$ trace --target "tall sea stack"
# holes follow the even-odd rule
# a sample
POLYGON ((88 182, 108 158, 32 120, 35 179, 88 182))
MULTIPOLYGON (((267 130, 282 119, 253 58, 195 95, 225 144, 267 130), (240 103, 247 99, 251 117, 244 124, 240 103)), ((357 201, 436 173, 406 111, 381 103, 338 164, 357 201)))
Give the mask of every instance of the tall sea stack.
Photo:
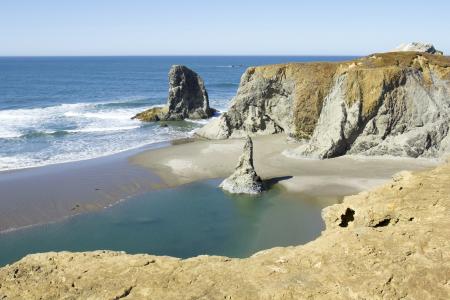
POLYGON ((187 119, 205 119, 211 117, 215 110, 209 107, 209 100, 207 91, 205 87, 203 79, 195 72, 187 67, 182 65, 173 65, 169 72, 169 94, 166 107, 155 107, 141 113, 137 114, 134 118, 144 121, 174 121, 187 119))
POLYGON ((237 165, 233 174, 222 182, 220 185, 221 188, 231 193, 244 194, 257 194, 263 191, 263 186, 262 182, 260 178, 256 173, 253 163, 253 143, 251 138, 247 135, 242 155, 240 156, 239 161, 237 165))

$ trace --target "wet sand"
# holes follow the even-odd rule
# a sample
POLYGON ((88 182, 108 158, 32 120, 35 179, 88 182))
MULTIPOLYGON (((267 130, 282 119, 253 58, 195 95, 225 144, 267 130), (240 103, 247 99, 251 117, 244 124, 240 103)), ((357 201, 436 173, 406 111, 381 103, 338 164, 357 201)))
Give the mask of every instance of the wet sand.
MULTIPOLYGON (((434 167, 438 164, 438 160, 405 158, 372 158, 348 156, 325 160, 303 159, 295 159, 284 156, 281 151, 298 147, 297 143, 289 142, 284 134, 254 137, 254 162, 256 171, 268 185, 277 184, 290 193, 297 193, 304 197, 331 204, 339 201, 342 197, 360 192, 375 187, 389 180, 393 174, 403 170, 422 170, 434 167)), ((229 176, 233 171, 243 147, 243 140, 233 139, 215 141, 201 140, 186 144, 172 146, 172 147, 139 153, 130 159, 131 164, 146 168, 158 175, 169 186, 173 186, 211 178, 223 178, 229 176)))
MULTIPOLYGON (((155 188, 164 186, 160 179, 149 171, 138 166, 133 166, 128 163, 128 158, 144 149, 138 149, 100 158, 82 161, 26 169, 0 172, 0 232, 15 229, 26 226, 51 222, 84 212, 97 210, 111 205, 125 198, 145 192, 155 188)), ((150 146, 154 148, 169 146, 168 142, 150 146)))
MULTIPOLYGON (((52 222, 70 216, 107 207, 124 199, 158 188, 171 187, 206 179, 223 178, 231 174, 242 151, 243 140, 229 140, 213 141, 194 139, 188 139, 153 145, 101 158, 21 170, 0 172, 0 232, 31 225, 52 222)), ((328 205, 336 203, 344 196, 357 193, 385 182, 394 174, 402 170, 423 170, 437 165, 438 161, 422 159, 357 158, 351 157, 343 157, 329 160, 291 159, 281 154, 282 150, 295 148, 299 144, 287 142, 285 135, 254 137, 255 153, 255 169, 268 185, 276 184, 286 192, 295 194, 328 205)))

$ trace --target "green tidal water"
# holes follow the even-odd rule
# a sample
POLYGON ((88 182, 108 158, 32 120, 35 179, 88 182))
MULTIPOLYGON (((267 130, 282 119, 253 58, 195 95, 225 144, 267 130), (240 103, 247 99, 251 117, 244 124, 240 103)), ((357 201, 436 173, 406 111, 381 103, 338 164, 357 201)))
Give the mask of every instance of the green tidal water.
POLYGON ((203 254, 236 257, 246 257, 260 250, 278 246, 285 246, 303 244, 316 238, 324 228, 320 213, 323 206, 315 201, 303 199, 291 194, 284 193, 275 188, 258 196, 229 195, 218 188, 219 180, 209 180, 170 189, 158 190, 130 199, 112 207, 98 212, 82 214, 62 221, 28 228, 0 234, 0 266, 13 262, 30 253, 54 251, 86 251, 104 249, 125 251, 129 253, 148 253, 158 255, 167 255, 185 258, 203 254))

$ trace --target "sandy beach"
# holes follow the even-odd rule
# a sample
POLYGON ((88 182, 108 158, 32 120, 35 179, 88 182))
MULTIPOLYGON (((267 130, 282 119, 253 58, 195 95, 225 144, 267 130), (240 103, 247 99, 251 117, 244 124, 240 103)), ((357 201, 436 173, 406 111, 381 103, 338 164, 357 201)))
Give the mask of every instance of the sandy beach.
MULTIPOLYGON (((128 158, 143 149, 137 149, 109 156, 94 159, 27 169, 0 172, 0 232, 37 224, 47 223, 85 212, 98 210, 109 206, 131 196, 161 187, 163 184, 159 178, 147 170, 137 166, 133 166, 128 163, 128 158)), ((166 146, 167 142, 150 146, 145 149, 166 146)))
MULTIPOLYGON (((105 157, 89 160, 0 173, 0 232, 37 224, 52 222, 73 215, 105 208, 129 197, 159 188, 172 187, 201 180, 227 177, 233 170, 238 158, 242 151, 243 141, 238 139, 216 140, 189 139, 154 145, 105 157)), ((300 197, 322 202, 327 205, 339 202, 343 196, 355 194, 379 185, 390 179, 394 173, 404 170, 423 170, 435 166, 438 162, 434 160, 402 158, 361 158, 349 156, 326 160, 294 159, 283 156, 282 151, 297 147, 298 143, 288 142, 284 134, 254 137, 255 151, 255 169, 269 187, 275 183, 287 193, 296 193, 300 197)))
MULTIPOLYGON (((254 144, 254 157, 255 169, 268 186, 277 184, 287 192, 292 193, 319 201, 325 201, 330 204, 340 200, 344 196, 351 195, 375 187, 389 180, 394 174, 403 170, 422 170, 431 168, 437 165, 439 161, 427 159, 399 158, 378 158, 345 156, 328 160, 300 159, 288 158, 281 153, 285 150, 298 147, 298 143, 289 141, 283 133, 278 135, 260 136, 253 138, 254 144)), ((149 169, 157 175, 169 186, 175 186, 201 180, 213 178, 225 178, 231 174, 242 151, 244 141, 236 138, 226 140, 198 140, 194 142, 176 145, 166 148, 142 152, 130 158, 131 164, 149 169)))

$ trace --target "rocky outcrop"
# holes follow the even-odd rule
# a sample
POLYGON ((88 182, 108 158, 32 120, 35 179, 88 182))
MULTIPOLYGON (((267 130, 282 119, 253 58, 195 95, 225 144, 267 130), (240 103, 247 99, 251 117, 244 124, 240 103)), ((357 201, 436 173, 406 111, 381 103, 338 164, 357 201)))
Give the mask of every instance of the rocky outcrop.
POLYGON ((300 138, 308 137, 313 131, 321 110, 323 97, 327 94, 332 82, 332 77, 338 65, 333 63, 293 63, 289 64, 251 67, 243 74, 237 94, 232 101, 228 111, 199 130, 197 134, 210 139, 241 138, 247 135, 258 135, 273 134, 281 132, 300 138))
POLYGON ((435 49, 435 47, 431 44, 429 43, 414 42, 410 43, 405 43, 400 45, 391 51, 394 52, 408 51, 417 52, 423 52, 433 54, 443 55, 443 52, 435 49))
POLYGON ((305 245, 265 250, 245 259, 237 259, 213 256, 200 256, 183 260, 175 258, 140 254, 131 256, 122 252, 101 251, 82 253, 46 253, 30 255, 18 262, 0 269, 0 299, 225 299, 448 299, 450 294, 450 217, 450 166, 447 164, 430 171, 413 174, 406 172, 397 175, 392 182, 371 191, 345 198, 343 202, 326 208, 322 214, 326 224, 326 229, 319 238, 305 245))
POLYGON ((239 159, 238 163, 233 174, 229 177, 224 180, 220 185, 221 188, 231 193, 244 194, 257 194, 263 191, 263 185, 260 177, 256 174, 253 163, 253 143, 251 138, 247 136, 244 147, 243 152, 239 159))
POLYGON ((354 69, 340 71, 334 78, 333 86, 324 101, 323 108, 316 127, 310 140, 296 150, 286 153, 293 156, 321 158, 328 158, 346 154, 381 155, 420 157, 437 157, 449 150, 450 92, 450 84, 448 76, 450 70, 448 66, 441 68, 433 63, 433 56, 425 56, 417 55, 407 62, 412 65, 405 66, 401 64, 377 69, 354 69))
POLYGON ((248 69, 242 78, 238 92, 231 105, 229 111, 199 130, 198 134, 207 138, 232 138, 247 135, 271 134, 283 131, 304 142, 297 151, 289 151, 288 155, 296 157, 305 157, 328 158, 350 153, 355 154, 374 155, 429 156, 436 157, 447 151, 449 144, 448 130, 450 117, 450 58, 442 56, 412 52, 398 52, 377 54, 347 62, 331 63, 302 63, 266 66, 248 69))
POLYGON ((162 120, 167 121, 181 120, 189 118, 190 119, 203 119, 211 117, 214 113, 214 109, 210 108, 208 94, 204 85, 203 79, 196 73, 185 66, 179 65, 174 65, 169 72, 169 93, 167 105, 163 107, 155 107, 141 113, 137 114, 134 118, 144 121, 158 121, 162 120))

